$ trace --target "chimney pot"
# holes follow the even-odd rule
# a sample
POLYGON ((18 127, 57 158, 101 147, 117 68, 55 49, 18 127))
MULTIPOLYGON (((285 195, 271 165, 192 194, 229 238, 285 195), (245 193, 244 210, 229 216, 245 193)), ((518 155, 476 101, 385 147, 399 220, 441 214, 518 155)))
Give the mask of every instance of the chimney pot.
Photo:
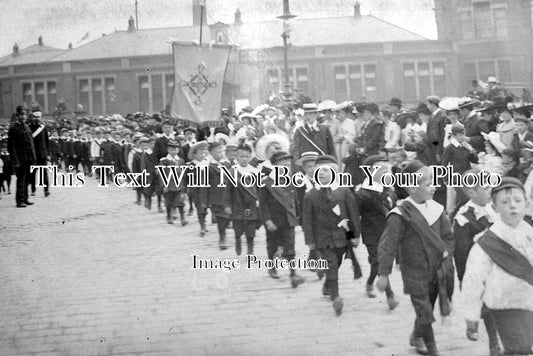
POLYGON ((357 2, 354 5, 354 17, 358 18, 362 16, 361 15, 360 9, 361 5, 359 1, 355 1, 357 2))
POLYGON ((135 30, 135 21, 133 17, 134 16, 130 16, 130 17, 128 21, 128 32, 134 32, 135 30))
POLYGON ((44 46, 43 37, 41 36, 39 36, 38 41, 38 45, 40 46, 44 46))
POLYGON ((242 23, 242 14, 240 10, 241 9, 237 9, 235 13, 235 19, 234 21, 235 25, 241 25, 242 23))
POLYGON ((73 49, 73 46, 71 42, 70 42, 68 46, 69 51, 71 49, 73 49))
POLYGON ((19 47, 17 43, 15 43, 13 47, 13 56, 18 56, 20 55, 19 51, 19 47))

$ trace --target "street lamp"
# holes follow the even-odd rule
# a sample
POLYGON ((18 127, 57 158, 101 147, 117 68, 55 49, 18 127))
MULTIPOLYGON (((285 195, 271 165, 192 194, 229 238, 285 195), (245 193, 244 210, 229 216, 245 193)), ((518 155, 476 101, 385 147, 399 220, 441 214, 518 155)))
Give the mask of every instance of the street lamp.
POLYGON ((289 8, 289 0, 283 0, 283 15, 276 17, 283 20, 283 32, 281 36, 283 39, 284 63, 284 76, 283 81, 284 87, 284 91, 283 95, 285 100, 290 100, 292 93, 292 86, 289 80, 288 52, 288 40, 291 31, 289 21, 290 20, 296 17, 296 15, 291 14, 289 8))

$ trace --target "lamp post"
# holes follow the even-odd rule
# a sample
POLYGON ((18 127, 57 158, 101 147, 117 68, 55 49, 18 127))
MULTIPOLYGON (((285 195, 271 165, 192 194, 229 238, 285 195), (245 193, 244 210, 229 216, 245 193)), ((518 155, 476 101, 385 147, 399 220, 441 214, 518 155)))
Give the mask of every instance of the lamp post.
POLYGON ((294 18, 297 16, 290 13, 289 6, 289 0, 283 0, 283 15, 276 17, 283 20, 283 32, 281 36, 283 39, 284 68, 283 84, 284 86, 284 99, 288 101, 292 95, 292 86, 289 79, 288 53, 288 39, 290 36, 290 31, 289 20, 294 18))

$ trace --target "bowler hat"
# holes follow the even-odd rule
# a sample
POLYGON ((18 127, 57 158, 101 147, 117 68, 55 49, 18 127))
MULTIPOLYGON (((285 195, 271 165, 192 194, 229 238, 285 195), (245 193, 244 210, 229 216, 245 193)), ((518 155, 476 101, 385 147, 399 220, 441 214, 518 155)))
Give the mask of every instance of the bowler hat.
POLYGON ((394 106, 402 107, 402 103, 401 99, 397 98, 392 98, 390 101, 389 106, 396 105, 394 106))

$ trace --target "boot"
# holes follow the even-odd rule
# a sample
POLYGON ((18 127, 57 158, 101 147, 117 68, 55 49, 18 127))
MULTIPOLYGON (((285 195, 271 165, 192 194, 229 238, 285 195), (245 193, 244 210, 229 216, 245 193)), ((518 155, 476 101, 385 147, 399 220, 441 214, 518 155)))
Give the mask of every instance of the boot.
POLYGON ((150 197, 146 198, 145 199, 145 207, 149 210, 151 210, 152 204, 152 198, 150 197))
POLYGON ((330 293, 328 280, 326 280, 323 285, 322 288, 322 293, 324 296, 328 296, 332 293, 330 293))
POLYGON ((376 295, 374 291, 374 287, 373 284, 367 284, 366 287, 366 293, 369 298, 376 298, 376 295))
POLYGON ((421 355, 428 355, 428 349, 427 349, 422 337, 416 337, 413 332, 410 336, 410 346, 414 347, 417 353, 421 355))
POLYGON ((167 223, 170 224, 174 224, 174 222, 171 216, 167 216, 167 223))
POLYGON ((136 203, 137 205, 141 205, 141 193, 138 189, 136 193, 137 200, 136 198, 136 203))
MULTIPOLYGON (((291 276, 291 284, 292 288, 295 288, 299 286, 297 285, 303 284, 305 281, 306 280, 295 273, 294 272, 291 276)), ((291 271, 293 271, 292 269, 291 271)))
POLYGON ((239 238, 236 238, 235 243, 235 250, 237 255, 240 256, 242 251, 241 240, 240 236, 239 238))
POLYGON ((221 235, 219 241, 219 246, 220 250, 226 250, 227 248, 227 247, 225 243, 225 237, 226 237, 225 235, 221 235))
POLYGON ((322 280, 325 274, 324 270, 320 269, 319 268, 316 272, 319 279, 320 280, 322 280))
POLYGON ((429 356, 440 356, 440 354, 436 346, 436 343, 434 342, 430 342, 426 344, 427 348, 427 351, 429 356))
POLYGON ((338 297, 336 297, 333 302, 333 307, 337 316, 340 316, 342 313, 343 306, 343 302, 342 298, 338 297))
POLYGON ((394 294, 387 296, 387 303, 390 310, 394 310, 399 304, 399 301, 395 298, 394 294))
POLYGON ((184 208, 180 206, 179 209, 180 218, 181 224, 182 226, 186 226, 188 223, 189 222, 185 219, 185 215, 184 208))
POLYGON ((270 269, 268 271, 269 276, 274 279, 278 279, 280 278, 278 274, 277 275, 277 270, 274 268, 270 269))
POLYGON ((253 255, 253 248, 254 242, 253 238, 247 238, 247 254, 249 255, 253 255))

